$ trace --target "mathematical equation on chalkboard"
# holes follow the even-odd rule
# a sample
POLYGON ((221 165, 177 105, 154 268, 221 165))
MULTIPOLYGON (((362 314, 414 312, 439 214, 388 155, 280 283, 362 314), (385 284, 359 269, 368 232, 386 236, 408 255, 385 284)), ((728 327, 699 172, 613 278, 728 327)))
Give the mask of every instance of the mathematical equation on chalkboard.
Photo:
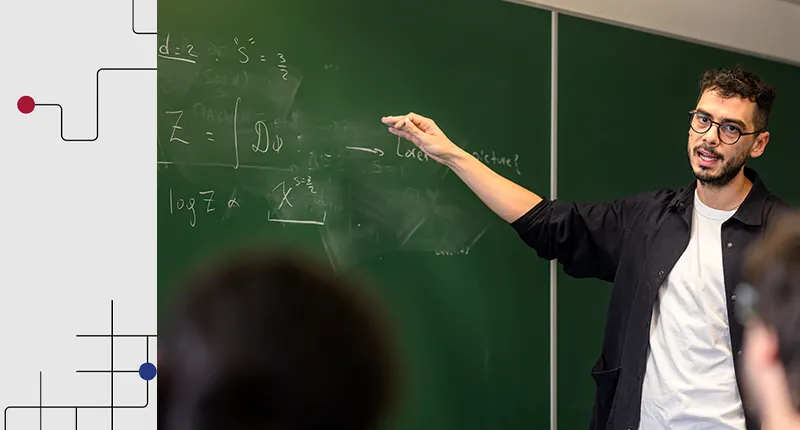
MULTIPOLYGON (((471 217, 454 204, 443 200, 437 184, 448 172, 413 144, 390 134, 379 120, 382 113, 376 113, 376 120, 371 124, 340 118, 318 118, 295 105, 295 95, 301 80, 292 78, 293 69, 281 51, 272 54, 273 61, 268 61, 267 54, 256 53, 257 41, 253 38, 231 37, 232 47, 208 42, 202 48, 183 38, 179 44, 168 34, 159 47, 159 57, 170 62, 170 77, 159 83, 163 94, 175 94, 170 86, 187 85, 179 68, 186 67, 185 76, 192 77, 191 88, 184 88, 180 97, 165 96, 159 103, 158 166, 163 172, 191 170, 193 175, 223 177, 220 183, 231 184, 226 188, 168 189, 164 197, 170 216, 182 217, 187 227, 194 228, 206 222, 224 222, 240 211, 257 211, 265 222, 314 227, 336 225, 339 231, 345 217, 349 236, 378 241, 390 231, 391 240, 400 246, 412 243, 412 237, 440 235, 444 239, 424 246, 440 255, 467 254, 486 230, 485 224, 461 229, 471 231, 455 233, 452 226, 468 224, 471 217), (343 175, 354 179, 376 197, 353 202, 352 190, 344 189, 340 180, 343 175), (254 61, 271 64, 283 86, 257 79, 264 74, 254 71, 254 61), (225 63, 225 73, 210 72, 209 63, 225 63), (258 202, 242 197, 242 193, 261 196, 258 202)), ((502 153, 490 148, 471 147, 471 154, 503 175, 521 175, 520 156, 515 153, 502 153)), ((319 65, 324 71, 337 71, 339 66, 332 63, 319 65)))
MULTIPOLYGON (((219 137, 213 130, 204 131, 200 142, 215 145, 226 145, 234 161, 229 167, 233 169, 249 168, 285 170, 289 168, 272 167, 265 165, 252 166, 240 164, 240 153, 244 151, 261 154, 280 154, 285 145, 284 139, 274 131, 270 132, 271 127, 287 126, 285 120, 279 118, 254 120, 255 118, 264 117, 263 113, 245 113, 245 122, 255 120, 247 134, 255 137, 247 143, 240 143, 241 128, 240 111, 243 97, 236 97, 231 110, 209 108, 202 103, 193 103, 190 115, 201 123, 208 122, 213 129, 222 124, 230 124, 228 135, 219 137)), ((372 154, 376 157, 372 164, 378 173, 384 171, 379 160, 389 152, 390 156, 420 162, 431 162, 430 158, 421 150, 399 138, 392 137, 397 143, 391 148, 368 147, 349 145, 340 146, 343 150, 372 154)), ((170 131, 166 142, 187 145, 199 143, 186 135, 186 111, 181 109, 163 111, 166 116, 162 121, 168 122, 170 131)), ((472 152, 472 155, 491 167, 507 168, 517 175, 521 175, 518 154, 499 155, 493 150, 478 149, 472 152)), ((308 169, 315 170, 321 166, 344 168, 342 159, 337 166, 331 154, 309 151, 308 169)), ((347 133, 349 127, 346 122, 331 121, 327 128, 330 133, 337 134, 347 133)), ((374 138, 378 132, 385 132, 385 136, 390 136, 382 127, 367 136, 374 138)), ((296 126, 289 124, 290 132, 297 132, 296 126)), ((298 133, 294 138, 299 141, 305 137, 298 133)), ((163 164, 174 164, 164 160, 163 164)), ((388 171, 392 170, 392 166, 387 166, 388 171)))
POLYGON ((233 47, 219 44, 209 43, 207 47, 197 47, 185 37, 182 41, 176 43, 171 34, 167 33, 164 42, 158 46, 158 56, 163 59, 195 64, 202 55, 206 55, 215 62, 230 58, 240 64, 247 64, 252 61, 267 62, 274 61, 278 72, 282 75, 280 79, 287 80, 290 72, 285 55, 280 52, 276 52, 270 57, 266 54, 254 54, 253 51, 256 47, 256 40, 252 37, 242 41, 237 37, 232 37, 233 47))

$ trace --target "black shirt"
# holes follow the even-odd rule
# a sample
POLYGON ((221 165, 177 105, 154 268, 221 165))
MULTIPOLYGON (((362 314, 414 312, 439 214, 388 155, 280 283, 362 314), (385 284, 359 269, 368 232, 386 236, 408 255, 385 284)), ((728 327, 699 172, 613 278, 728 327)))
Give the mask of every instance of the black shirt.
MULTIPOLYGON (((643 381, 647 358, 652 311, 659 288, 689 243, 696 181, 688 186, 678 189, 663 189, 608 202, 590 203, 573 203, 545 199, 512 224, 523 240, 542 258, 559 261, 568 275, 578 278, 597 278, 614 283, 608 310, 601 354, 590 372, 596 383, 596 390, 590 430, 625 430, 638 428, 643 381)), ((753 187, 734 215, 722 225, 721 234, 725 285, 730 333, 737 381, 742 388, 740 359, 743 328, 734 316, 735 289, 741 278, 741 260, 748 245, 760 237, 776 218, 794 211, 791 207, 769 191, 753 169, 745 168, 745 176, 753 182, 753 187)), ((742 396, 748 430, 757 430, 758 424, 749 412, 746 396, 742 396)))

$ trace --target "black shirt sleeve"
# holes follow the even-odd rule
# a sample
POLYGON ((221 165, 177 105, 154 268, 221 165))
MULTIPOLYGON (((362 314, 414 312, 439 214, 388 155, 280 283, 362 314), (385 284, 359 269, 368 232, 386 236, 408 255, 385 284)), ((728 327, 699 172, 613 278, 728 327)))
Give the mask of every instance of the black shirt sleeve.
POLYGON ((539 257, 549 260, 555 259, 563 265, 565 273, 577 278, 587 278, 592 277, 613 282, 625 238, 643 196, 639 195, 615 201, 594 203, 573 203, 545 199, 511 224, 525 243, 536 251, 539 257))

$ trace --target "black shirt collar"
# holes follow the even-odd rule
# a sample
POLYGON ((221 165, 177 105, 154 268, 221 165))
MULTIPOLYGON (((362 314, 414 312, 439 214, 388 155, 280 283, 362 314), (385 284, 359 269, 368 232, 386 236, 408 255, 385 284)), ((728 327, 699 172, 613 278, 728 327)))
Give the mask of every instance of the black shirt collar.
MULTIPOLYGON (((745 166, 744 171, 745 176, 751 181, 753 185, 747 196, 734 215, 733 218, 745 224, 757 226, 762 224, 762 219, 763 209, 769 195, 769 191, 764 184, 755 170, 745 166)), ((694 195, 697 185, 697 180, 694 180, 690 185, 680 190, 672 200, 669 207, 682 212, 693 206, 694 195)))

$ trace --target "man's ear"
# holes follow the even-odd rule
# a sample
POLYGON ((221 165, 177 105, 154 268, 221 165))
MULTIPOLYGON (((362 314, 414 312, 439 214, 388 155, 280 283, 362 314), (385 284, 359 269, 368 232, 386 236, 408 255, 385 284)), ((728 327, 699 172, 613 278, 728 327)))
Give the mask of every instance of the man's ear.
POLYGON ((769 142, 770 137, 770 133, 765 131, 759 134, 756 139, 752 148, 751 147, 750 156, 752 158, 756 158, 762 155, 765 151, 766 147, 769 142))

